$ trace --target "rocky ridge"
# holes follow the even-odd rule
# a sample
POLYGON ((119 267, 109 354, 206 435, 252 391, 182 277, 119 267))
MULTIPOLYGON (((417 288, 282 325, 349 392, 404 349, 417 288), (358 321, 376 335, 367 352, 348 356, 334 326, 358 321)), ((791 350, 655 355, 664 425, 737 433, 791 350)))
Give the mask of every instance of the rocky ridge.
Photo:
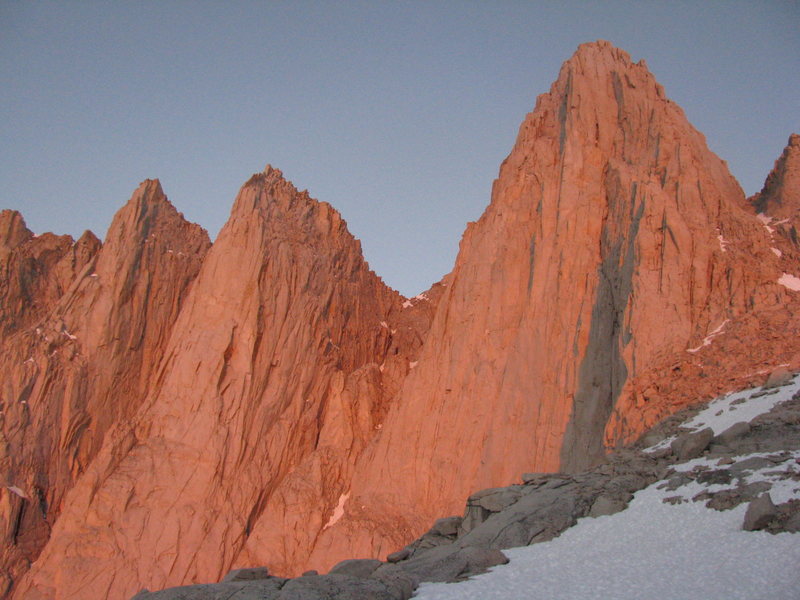
MULTIPOLYGON (((77 243, 46 234, 35 239, 16 213, 3 213, 0 291, 4 355, 0 513, 6 588, 16 598, 124 598, 140 589, 216 580, 232 568, 264 564, 283 576, 328 569, 348 556, 385 557, 425 531, 438 515, 454 513, 472 490, 505 487, 523 471, 582 473, 603 461, 606 453, 691 403, 751 384, 779 364, 799 367, 800 254, 789 221, 756 212, 721 162, 645 67, 605 41, 580 47, 523 123, 514 148, 500 169, 488 209, 466 230, 454 271, 417 298, 404 299, 370 271, 339 213, 296 188, 270 166, 242 186, 227 223, 212 247, 199 227, 186 223, 167 202, 157 181, 145 181, 117 217, 102 247, 88 233, 77 243)), ((770 189, 780 190, 782 207, 792 203, 791 168, 776 168, 770 189)), ((507 501, 488 493, 479 506, 507 501)))
POLYGON ((128 203, 116 215, 103 245, 88 231, 78 241, 46 234, 36 237, 27 230, 18 215, 5 213, 16 232, 6 236, 6 282, 21 284, 5 288, 1 326, 4 331, 0 369, 4 376, 0 414, 0 465, 5 487, 0 500, 0 519, 3 542, 0 551, 0 590, 5 590, 24 573, 49 540, 50 532, 62 513, 67 493, 93 460, 109 431, 118 421, 130 418, 143 400, 143 393, 156 371, 159 350, 170 331, 186 293, 211 242, 201 227, 186 222, 168 201, 157 180, 144 181, 128 203))

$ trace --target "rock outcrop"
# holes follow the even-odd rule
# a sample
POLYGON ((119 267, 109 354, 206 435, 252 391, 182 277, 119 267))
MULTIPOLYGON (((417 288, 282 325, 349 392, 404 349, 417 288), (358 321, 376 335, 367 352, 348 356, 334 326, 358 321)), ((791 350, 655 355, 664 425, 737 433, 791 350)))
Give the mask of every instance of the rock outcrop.
MULTIPOLYGON (((76 245, 55 236, 33 238, 15 212, 0 216, 3 316, 3 442, 0 517, 15 598, 126 598, 140 590, 218 580, 232 568, 265 565, 280 577, 329 568, 344 558, 383 558, 423 533, 438 516, 455 513, 474 489, 491 490, 470 500, 476 512, 463 521, 437 524, 440 538, 477 531, 483 514, 501 511, 519 500, 520 490, 498 490, 524 473, 601 469, 608 451, 691 403, 752 382, 779 364, 800 367, 800 252, 789 223, 772 207, 796 205, 791 144, 772 176, 764 215, 759 218, 728 171, 642 63, 604 41, 581 46, 525 119, 512 152, 502 165, 486 213, 465 232, 454 270, 425 294, 405 300, 370 271, 339 213, 299 191, 271 166, 241 188, 228 221, 213 245, 167 203, 157 182, 145 182, 115 220, 101 249, 90 235, 76 245)), ((615 494, 592 488, 574 514, 614 512, 631 490, 615 494)), ((454 570, 494 558, 462 554, 441 559, 454 570)))

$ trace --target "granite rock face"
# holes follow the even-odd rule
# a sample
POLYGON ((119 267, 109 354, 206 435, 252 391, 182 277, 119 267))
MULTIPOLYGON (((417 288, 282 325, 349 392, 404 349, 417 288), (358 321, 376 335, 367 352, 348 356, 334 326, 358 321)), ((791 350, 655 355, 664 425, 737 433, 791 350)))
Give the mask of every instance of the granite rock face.
MULTIPOLYGON (((467 227, 453 271, 424 294, 407 300, 383 284, 364 261, 359 244, 335 209, 298 190, 271 166, 245 182, 213 247, 200 227, 187 223, 166 200, 157 181, 145 181, 115 220, 102 246, 90 233, 77 242, 49 234, 33 237, 17 212, 0 213, 0 315, 3 385, 0 510, 1 560, 14 598, 124 598, 142 590, 218 580, 231 569, 265 565, 280 577, 329 568, 346 558, 382 558, 423 534, 439 516, 456 513, 474 490, 465 518, 441 521, 396 561, 413 561, 419 550, 436 551, 453 572, 500 559, 441 550, 457 536, 487 536, 489 516, 504 513, 503 539, 550 538, 580 515, 618 511, 643 481, 620 480, 613 489, 576 493, 570 505, 549 500, 564 477, 547 476, 537 510, 552 526, 510 514, 540 479, 530 474, 524 488, 507 487, 522 473, 581 472, 601 462, 608 451, 692 402, 762 379, 777 366, 800 367, 800 245, 779 208, 797 204, 791 142, 765 187, 762 216, 647 68, 605 41, 581 46, 523 122, 515 146, 502 165, 484 216, 467 227)), ((298 580, 280 594, 301 594, 311 582, 298 580)))

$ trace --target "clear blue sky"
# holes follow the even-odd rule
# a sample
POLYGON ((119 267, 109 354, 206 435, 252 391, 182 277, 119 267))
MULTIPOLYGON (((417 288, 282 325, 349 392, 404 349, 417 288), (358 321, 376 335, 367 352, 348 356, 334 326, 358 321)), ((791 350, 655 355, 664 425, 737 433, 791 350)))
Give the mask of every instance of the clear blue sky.
POLYGON ((561 64, 583 42, 606 38, 637 59, 645 58, 656 77, 730 167, 748 195, 758 191, 791 132, 800 132, 800 3, 796 1, 736 2, 322 2, 14 2, 0 0, 0 207, 21 210, 31 230, 79 235, 88 227, 102 238, 112 218, 142 179, 159 177, 169 198, 187 218, 204 226, 213 238, 226 219, 239 186, 269 162, 301 189, 337 207, 362 243, 368 263, 389 284, 409 296, 422 291, 451 269, 466 222, 477 219, 488 204, 492 182, 514 141, 519 124, 556 77, 561 64))

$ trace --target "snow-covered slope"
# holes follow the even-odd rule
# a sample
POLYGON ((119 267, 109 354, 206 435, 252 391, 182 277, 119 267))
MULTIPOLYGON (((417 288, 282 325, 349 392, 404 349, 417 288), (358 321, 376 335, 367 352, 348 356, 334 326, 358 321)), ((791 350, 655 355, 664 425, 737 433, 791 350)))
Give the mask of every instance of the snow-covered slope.
MULTIPOLYGON (((771 452, 760 452, 725 458, 700 457, 674 466, 667 477, 636 493, 627 510, 608 516, 580 519, 576 525, 551 541, 503 551, 511 561, 469 581, 448 584, 423 583, 414 596, 420 600, 557 599, 573 600, 605 598, 621 599, 800 599, 800 533, 772 533, 742 530, 748 504, 744 502, 724 511, 706 507, 706 501, 715 494, 719 500, 728 496, 718 492, 756 485, 768 492, 775 505, 800 500, 800 449, 771 452)), ((736 422, 748 421, 799 394, 800 375, 788 385, 766 390, 747 390, 715 400, 683 426, 698 431, 709 426, 717 436, 736 422)), ((656 451, 669 445, 670 437, 652 449, 656 451)))

